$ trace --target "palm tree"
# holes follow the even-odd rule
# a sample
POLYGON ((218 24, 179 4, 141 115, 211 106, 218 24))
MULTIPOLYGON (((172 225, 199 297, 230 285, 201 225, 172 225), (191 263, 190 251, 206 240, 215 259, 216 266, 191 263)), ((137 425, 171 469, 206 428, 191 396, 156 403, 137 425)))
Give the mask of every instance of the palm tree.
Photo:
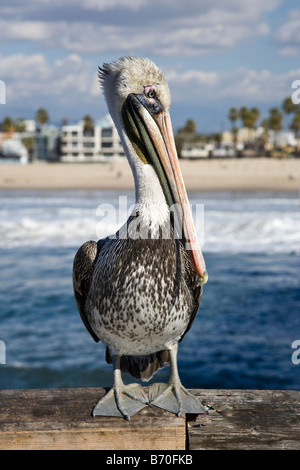
POLYGON ((188 119, 186 122, 184 129, 184 131, 188 134, 195 134, 196 132, 196 124, 194 120, 192 119, 188 119))
POLYGON ((43 108, 39 108, 36 113, 36 121, 39 123, 40 127, 41 127, 49 121, 49 116, 47 111, 43 108))
POLYGON ((236 121, 240 118, 240 113, 235 107, 231 107, 229 111, 228 117, 232 124, 232 127, 236 127, 235 126, 236 121))
POLYGON ((247 107, 243 106, 240 110, 240 117, 242 121, 244 127, 250 128, 249 127, 249 119, 250 111, 247 107))
POLYGON ((271 108, 269 112, 270 113, 269 120, 269 128, 275 132, 275 141, 274 143, 276 147, 277 141, 278 132, 281 130, 282 130, 282 118, 283 118, 282 114, 278 108, 274 107, 275 108, 271 108))
MULTIPOLYGON (((252 129, 253 131, 256 127, 256 123, 260 115, 260 111, 255 107, 251 108, 251 109, 244 106, 240 110, 240 116, 244 126, 245 127, 249 130, 252 129)), ((248 140, 250 140, 250 133, 248 130, 248 140)))
POLYGON ((185 124, 183 128, 178 129, 178 134, 182 135, 185 141, 189 141, 194 139, 196 134, 196 124, 194 120, 192 119, 188 119, 185 124))
POLYGON ((15 124, 12 118, 8 116, 6 117, 5 117, 1 125, 2 131, 9 133, 13 133, 15 130, 15 124))
POLYGON ((283 111, 287 114, 289 114, 293 112, 297 109, 297 105, 294 104, 291 98, 292 97, 287 97, 283 100, 282 107, 283 111))
POLYGON ((252 122, 251 115, 251 110, 244 106, 240 109, 240 117, 244 128, 245 127, 247 130, 247 141, 249 142, 250 139, 249 130, 251 126, 252 122))
POLYGON ((256 129, 256 125, 258 118, 259 120, 260 113, 259 109, 255 107, 254 107, 250 110, 251 118, 251 125, 250 127, 254 129, 255 127, 256 129))
POLYGON ((35 140, 33 136, 27 136, 22 139, 22 141, 28 152, 29 158, 29 162, 32 162, 33 156, 34 147, 35 143, 35 140))
POLYGON ((185 124, 183 128, 179 128, 175 136, 175 143, 178 154, 180 157, 182 149, 185 142, 192 142, 196 140, 197 140, 196 128, 196 124, 194 120, 192 119, 188 119, 185 124))
POLYGON ((231 122, 232 125, 231 129, 234 146, 234 154, 236 157, 237 153, 237 141, 238 129, 236 126, 236 122, 240 117, 240 112, 235 107, 231 107, 229 111, 228 117, 231 122))
POLYGON ((83 120, 84 121, 83 125, 83 129, 84 135, 93 136, 94 130, 94 122, 93 118, 89 115, 86 115, 83 120))
POLYGON ((300 111, 299 111, 295 113, 291 124, 290 127, 295 133, 298 140, 298 144, 297 146, 296 153, 297 157, 299 154, 300 148, 300 111))
POLYGON ((275 107, 271 109, 270 108, 269 114, 270 112, 269 124, 271 129, 275 131, 280 131, 282 128, 282 115, 279 109, 275 107))
POLYGON ((242 107, 240 111, 240 115, 244 126, 251 129, 254 129, 255 127, 260 114, 260 112, 258 108, 254 107, 250 109, 246 107, 242 107))
POLYGON ((15 123, 16 132, 22 133, 25 132, 26 128, 26 124, 23 118, 19 118, 15 123))
MULTIPOLYGON (((256 129, 257 122, 260 116, 260 112, 258 108, 254 107, 250 109, 250 128, 254 130, 255 129, 256 129)), ((254 149, 256 153, 257 155, 258 153, 258 145, 257 138, 258 137, 254 136, 255 139, 254 144, 254 149)))
POLYGON ((287 97, 283 100, 282 105, 282 109, 286 115, 288 115, 292 113, 296 112, 297 108, 297 105, 294 104, 291 98, 292 97, 287 97))
POLYGON ((265 119, 261 122, 261 126, 263 129, 263 133, 261 137, 262 144, 264 151, 265 155, 266 153, 266 148, 269 138, 270 123, 269 119, 265 119))

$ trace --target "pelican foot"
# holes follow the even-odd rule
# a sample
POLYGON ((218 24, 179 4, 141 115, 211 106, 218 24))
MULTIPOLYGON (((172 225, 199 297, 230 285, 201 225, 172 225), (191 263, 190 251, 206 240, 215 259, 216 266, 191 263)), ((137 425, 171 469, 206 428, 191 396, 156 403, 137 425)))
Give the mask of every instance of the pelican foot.
POLYGON ((173 382, 168 384, 158 383, 151 385, 149 389, 150 406, 156 406, 179 416, 186 413, 197 414, 203 414, 208 412, 198 399, 193 395, 179 382, 173 382))
POLYGON ((128 384, 130 385, 113 386, 108 392, 94 407, 92 413, 93 416, 107 416, 122 417, 129 421, 131 416, 132 416, 149 404, 148 396, 145 394, 142 388, 139 384, 128 384))

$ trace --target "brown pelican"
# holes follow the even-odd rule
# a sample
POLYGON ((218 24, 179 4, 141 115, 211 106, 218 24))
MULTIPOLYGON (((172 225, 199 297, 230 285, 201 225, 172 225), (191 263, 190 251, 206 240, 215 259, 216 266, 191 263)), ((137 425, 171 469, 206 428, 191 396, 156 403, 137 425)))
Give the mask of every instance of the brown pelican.
POLYGON ((124 57, 116 61, 99 67, 99 77, 109 110, 118 132, 135 179, 136 195, 135 208, 127 221, 115 235, 98 241, 89 241, 82 245, 74 259, 73 276, 74 292, 81 318, 94 340, 106 344, 106 360, 114 366, 114 384, 110 391, 94 406, 93 415, 122 416, 127 419, 141 409, 150 404, 177 414, 186 413, 204 413, 205 409, 195 396, 186 390, 181 383, 177 366, 177 345, 191 327, 199 308, 203 285, 207 279, 204 259, 199 247, 176 151, 169 113, 170 103, 169 89, 163 73, 153 62, 146 58, 124 57), (158 369, 170 364, 170 376, 168 384, 152 384, 147 391, 137 383, 125 385, 120 372, 128 372, 135 378, 148 381, 158 369))

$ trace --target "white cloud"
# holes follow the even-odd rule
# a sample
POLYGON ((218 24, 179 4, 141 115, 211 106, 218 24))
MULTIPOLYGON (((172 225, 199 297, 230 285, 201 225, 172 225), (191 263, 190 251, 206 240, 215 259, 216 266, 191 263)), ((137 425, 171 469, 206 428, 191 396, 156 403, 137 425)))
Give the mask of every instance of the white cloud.
MULTIPOLYGON (((5 81, 7 89, 7 104, 12 106, 22 102, 34 108, 42 99, 56 106, 61 115, 65 114, 63 110, 76 106, 83 109, 85 105, 95 101, 95 97, 99 97, 99 109, 101 95, 97 78, 97 64, 82 59, 80 55, 73 53, 52 63, 42 54, 27 55, 23 54, 16 54, 8 57, 0 56, 1 66, 1 78, 5 81)), ((198 104, 205 102, 215 102, 231 99, 253 104, 279 102, 292 92, 291 83, 300 76, 300 68, 282 73, 275 73, 268 69, 254 70, 250 68, 242 67, 224 73, 213 71, 201 71, 196 69, 182 70, 170 66, 164 70, 171 90, 173 103, 198 104)))
POLYGON ((226 73, 206 72, 200 72, 197 70, 192 70, 185 72, 168 71, 166 75, 169 82, 173 98, 173 100, 180 102, 200 103, 209 101, 212 102, 220 100, 235 100, 246 103, 253 103, 253 106, 266 103, 280 104, 281 100, 292 93, 291 85, 293 81, 300 76, 300 68, 283 73, 277 74, 267 69, 257 70, 241 67, 226 73))
POLYGON ((300 43, 300 10, 291 10, 288 14, 287 19, 280 27, 277 31, 275 35, 275 41, 280 47, 279 52, 278 50, 279 55, 289 57, 295 57, 299 55, 300 43))
MULTIPOLYGON (((5 80, 7 93, 6 108, 8 113, 15 107, 27 108, 33 110, 32 112, 43 103, 47 103, 63 117, 72 109, 76 107, 80 110, 90 101, 94 100, 95 93, 94 82, 96 74, 96 66, 94 71, 90 63, 84 61, 76 54, 71 54, 61 60, 56 60, 54 64, 50 63, 43 54, 26 55, 22 54, 16 54, 8 57, 0 56, 1 66, 1 78, 5 80)), ((100 90, 98 94, 100 98, 100 90)))
POLYGON ((94 23, 89 23, 74 22, 70 23, 62 22, 51 22, 31 21, 8 23, 0 20, 0 35, 7 40, 36 42, 47 47, 59 47, 69 51, 80 53, 123 52, 137 53, 141 50, 154 52, 159 55, 171 55, 175 56, 181 54, 192 56, 205 54, 235 47, 241 41, 248 39, 253 39, 260 35, 266 34, 267 26, 263 23, 256 25, 255 29, 250 25, 243 24, 232 26, 231 24, 213 23, 206 25, 187 25, 179 27, 166 23, 163 30, 162 23, 155 29, 136 26, 104 25, 98 25, 94 23))
MULTIPOLYGON (((19 2, 12 0, 2 0, 1 5, 1 15, 10 15, 14 16, 17 11, 17 16, 27 15, 38 13, 42 16, 44 11, 45 20, 47 20, 47 12, 49 7, 58 11, 64 6, 60 0, 30 0, 30 2, 26 2, 22 0, 19 2)), ((83 3, 82 0, 68 0, 67 4, 67 8, 71 11, 77 8, 85 10, 100 11, 110 10, 116 8, 127 8, 132 11, 136 10, 147 3, 147 0, 134 0, 136 1, 128 0, 85 0, 83 3)))
POLYGON ((1 40, 29 41, 43 47, 53 47, 79 53, 140 53, 146 51, 164 56, 176 56, 180 54, 187 56, 197 56, 227 50, 235 47, 244 41, 256 41, 258 37, 269 33, 269 27, 263 17, 264 13, 277 7, 278 0, 253 1, 243 0, 214 0, 198 2, 191 0, 180 2, 165 0, 159 2, 142 0, 85 0, 71 0, 68 4, 68 11, 73 13, 66 21, 64 9, 60 17, 61 8, 66 8, 59 0, 36 0, 19 6, 19 14, 3 16, 0 22, 0 36, 1 40), (112 12, 106 20, 101 21, 100 12, 112 12), (85 10, 90 12, 88 19, 82 14, 85 10), (123 19, 121 15, 126 15, 123 19))
POLYGON ((289 46, 281 48, 278 50, 278 54, 283 57, 295 57, 299 56, 300 52, 299 47, 289 46))
POLYGON ((142 6, 144 6, 148 3, 144 0, 133 0, 135 1, 129 0, 86 0, 83 4, 81 0, 80 0, 76 4, 83 5, 81 6, 85 9, 97 10, 101 11, 109 9, 120 8, 127 8, 130 10, 138 10, 142 6))

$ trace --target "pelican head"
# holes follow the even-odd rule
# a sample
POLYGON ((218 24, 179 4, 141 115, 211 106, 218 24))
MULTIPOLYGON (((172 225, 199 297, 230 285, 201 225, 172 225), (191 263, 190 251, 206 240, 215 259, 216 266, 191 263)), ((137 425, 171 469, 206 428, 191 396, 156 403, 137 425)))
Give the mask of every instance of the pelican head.
POLYGON ((161 70, 148 58, 125 57, 111 63, 103 65, 99 70, 99 79, 105 96, 109 111, 114 121, 137 184, 145 175, 145 165, 153 166, 169 208, 175 208, 175 223, 182 234, 182 240, 193 264, 204 284, 208 277, 203 256, 199 246, 189 204, 183 179, 179 165, 170 116, 169 112, 171 101, 169 88, 165 77, 161 70))

